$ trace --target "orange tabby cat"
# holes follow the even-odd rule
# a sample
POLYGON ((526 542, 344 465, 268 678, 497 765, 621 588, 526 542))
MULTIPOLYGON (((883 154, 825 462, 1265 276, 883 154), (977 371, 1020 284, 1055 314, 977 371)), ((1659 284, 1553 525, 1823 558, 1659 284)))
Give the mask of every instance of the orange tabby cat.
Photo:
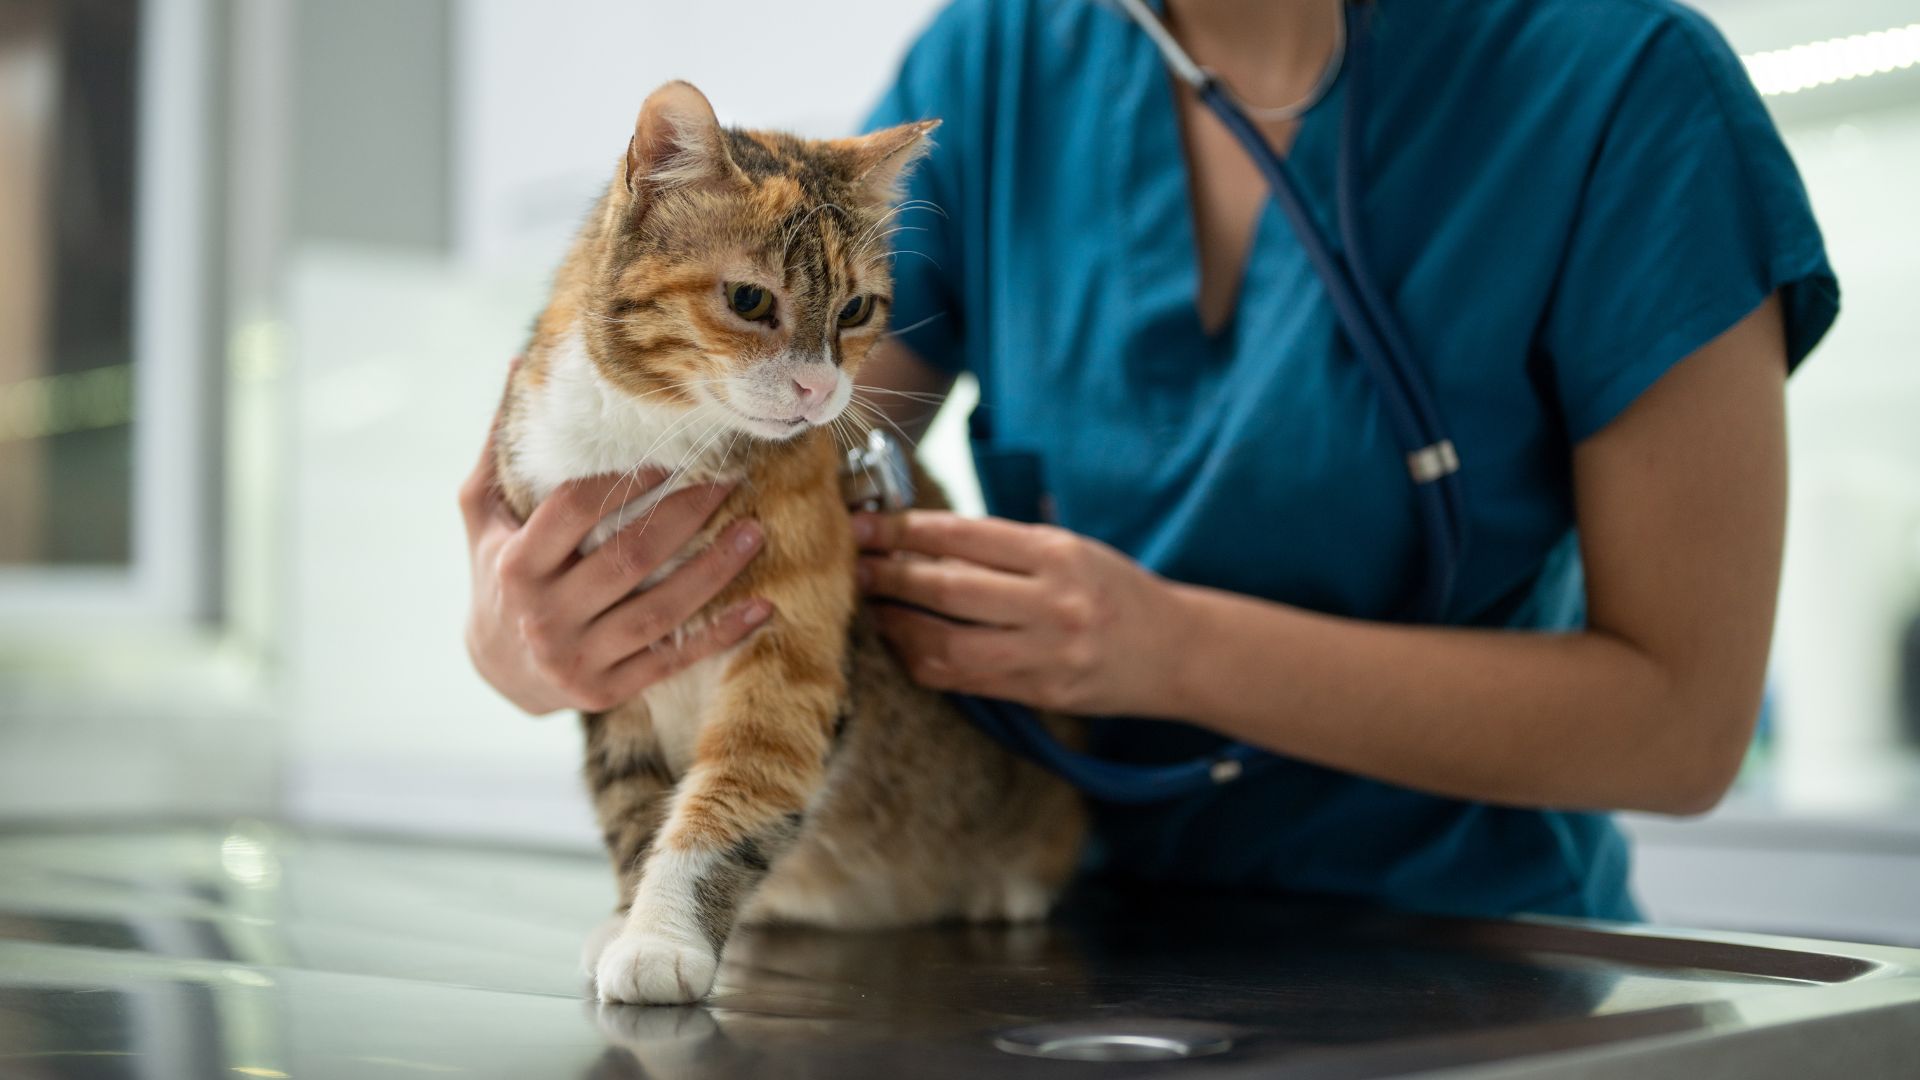
POLYGON ((587 543, 594 546, 676 487, 718 481, 739 483, 685 557, 746 516, 765 528, 765 549, 701 618, 751 596, 773 601, 773 619, 727 653, 698 663, 630 703, 586 717, 587 779, 621 885, 621 912, 588 947, 587 964, 603 1001, 685 1003, 709 993, 725 941, 740 918, 862 927, 946 918, 1027 919, 1042 916, 1071 870, 1082 833, 1083 811, 1067 787, 974 732, 943 697, 912 685, 860 615, 853 576, 855 554, 838 481, 839 452, 828 426, 849 404, 856 369, 885 330, 891 285, 888 222, 900 175, 926 150, 931 121, 830 142, 720 128, 705 97, 687 83, 669 83, 647 99, 616 177, 577 237, 511 384, 499 434, 498 468, 508 500, 522 515, 568 479, 653 466, 673 470, 671 481, 602 521, 587 543))

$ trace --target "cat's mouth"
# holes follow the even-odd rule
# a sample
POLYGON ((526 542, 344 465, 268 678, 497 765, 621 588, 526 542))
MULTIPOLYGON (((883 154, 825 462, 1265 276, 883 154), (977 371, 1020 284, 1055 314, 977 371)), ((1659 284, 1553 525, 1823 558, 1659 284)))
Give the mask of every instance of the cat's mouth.
POLYGON ((733 415, 747 422, 750 432, 772 438, 783 439, 796 435, 810 426, 810 422, 803 417, 789 418, 764 417, 749 413, 735 406, 714 394, 714 400, 733 415))

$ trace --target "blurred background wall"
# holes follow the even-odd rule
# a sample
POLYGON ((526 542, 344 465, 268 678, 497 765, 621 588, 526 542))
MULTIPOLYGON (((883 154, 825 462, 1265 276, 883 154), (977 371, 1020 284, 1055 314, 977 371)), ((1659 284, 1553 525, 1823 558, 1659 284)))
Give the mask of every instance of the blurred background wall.
MULTIPOLYGON (((850 131, 880 92, 933 0, 704 4, 608 0, 7 0, 0 4, 0 787, 0 816, 220 813, 592 845, 570 718, 527 719, 499 701, 469 670, 460 639, 468 586, 454 490, 476 456, 503 377, 568 235, 611 171, 644 93, 672 76, 701 85, 726 121, 826 135, 850 131)), ((1640 821, 1642 889, 1657 915, 1681 921, 1920 941, 1920 426, 1919 309, 1920 15, 1909 0, 1712 0, 1703 6, 1747 57, 1805 173, 1847 295, 1841 323, 1790 389, 1794 499, 1770 709, 1739 791, 1703 822, 1640 821)), ((928 444, 937 468, 965 490, 964 391, 928 444)))

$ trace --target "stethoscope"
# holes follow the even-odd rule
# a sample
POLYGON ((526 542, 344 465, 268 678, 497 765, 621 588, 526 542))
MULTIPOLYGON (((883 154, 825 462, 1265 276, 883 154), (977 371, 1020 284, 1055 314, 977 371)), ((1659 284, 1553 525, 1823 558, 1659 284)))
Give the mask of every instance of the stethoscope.
MULTIPOLYGON (((1337 319, 1380 398, 1383 413, 1404 456, 1425 538, 1424 574, 1404 617, 1416 622, 1442 622, 1454 587, 1467 536, 1458 451, 1448 436, 1431 391, 1394 314, 1366 264, 1357 221, 1358 149, 1373 13, 1369 5, 1355 11, 1355 26, 1345 27, 1319 91, 1330 87, 1343 61, 1349 83, 1342 114, 1336 180, 1336 212, 1341 250, 1336 251, 1306 208, 1286 161, 1273 151, 1228 87, 1189 56, 1143 0, 1116 0, 1120 8, 1152 40, 1172 74, 1188 85, 1244 148, 1266 179, 1323 286, 1337 319)), ((1008 702, 955 694, 968 719, 989 736, 1056 773, 1096 800, 1117 803, 1147 803, 1176 798, 1241 778, 1281 760, 1267 751, 1236 742, 1202 758, 1164 766, 1113 762, 1066 748, 1030 709, 1008 702)))

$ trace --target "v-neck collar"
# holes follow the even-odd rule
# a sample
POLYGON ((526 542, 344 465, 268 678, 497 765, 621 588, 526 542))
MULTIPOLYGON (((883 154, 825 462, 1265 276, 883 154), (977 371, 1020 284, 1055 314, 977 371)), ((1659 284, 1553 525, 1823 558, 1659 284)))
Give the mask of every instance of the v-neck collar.
MULTIPOLYGON (((1120 100, 1131 102, 1135 137, 1126 140, 1127 159, 1118 175, 1126 189, 1119 193, 1121 204, 1138 208, 1128 216, 1128 264, 1138 296, 1181 297, 1185 323, 1195 344, 1212 354, 1231 356, 1236 349, 1249 297, 1261 286, 1263 264, 1272 257, 1305 257, 1270 195, 1262 202, 1228 316, 1216 332, 1206 330, 1198 308, 1201 279, 1193 178, 1187 157, 1175 83, 1149 39, 1129 23, 1124 23, 1133 40, 1120 100)), ((1311 211, 1323 219, 1331 200, 1338 133, 1350 80, 1345 64, 1324 98, 1302 116, 1286 157, 1311 211)), ((1354 13, 1347 7, 1342 14, 1351 21, 1354 13)), ((1158 11, 1165 7, 1157 0, 1151 5, 1158 11)))

